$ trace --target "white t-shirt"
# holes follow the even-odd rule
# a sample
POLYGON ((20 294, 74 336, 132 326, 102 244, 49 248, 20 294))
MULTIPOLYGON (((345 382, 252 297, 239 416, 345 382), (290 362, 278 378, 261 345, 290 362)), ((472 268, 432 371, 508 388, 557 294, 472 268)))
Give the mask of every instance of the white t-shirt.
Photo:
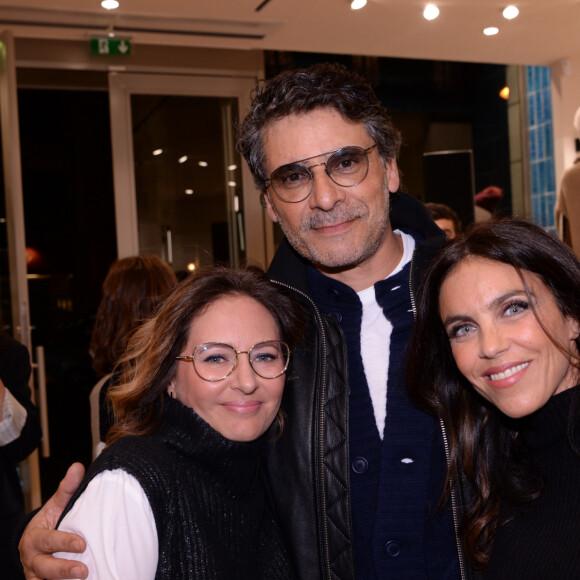
MULTIPOLYGON (((361 352, 365 373, 374 410, 375 419, 380 437, 383 438, 387 409, 386 401, 387 393, 387 382, 389 363, 390 339, 393 328, 391 323, 385 316, 381 307, 376 300, 375 288, 373 286, 357 293, 362 303, 361 342, 361 352)), ((400 236, 403 243, 403 255, 399 263, 387 279, 400 272, 407 263, 411 261, 416 242, 413 237, 399 230, 395 230, 395 234, 400 236)))
POLYGON ((154 580, 158 559, 158 540, 154 517, 148 500, 142 488, 135 478, 121 469, 102 472, 95 476, 61 523, 59 530, 76 533, 87 541, 87 549, 83 554, 55 553, 55 557, 76 560, 85 563, 89 570, 89 580, 154 580))

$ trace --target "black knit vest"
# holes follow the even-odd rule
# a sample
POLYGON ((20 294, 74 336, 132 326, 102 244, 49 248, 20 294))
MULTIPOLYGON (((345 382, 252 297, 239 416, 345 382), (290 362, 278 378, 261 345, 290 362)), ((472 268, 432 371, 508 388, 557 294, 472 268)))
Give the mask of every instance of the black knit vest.
POLYGON ((260 450, 263 444, 270 444, 264 437, 257 441, 246 443, 228 441, 214 430, 191 409, 172 399, 165 398, 164 423, 158 432, 144 437, 123 437, 102 453, 92 466, 64 513, 68 511, 93 477, 104 470, 122 469, 136 478, 146 493, 155 518, 159 544, 159 557, 156 578, 169 580, 188 579, 286 579, 294 577, 278 528, 268 508, 258 469, 260 450))

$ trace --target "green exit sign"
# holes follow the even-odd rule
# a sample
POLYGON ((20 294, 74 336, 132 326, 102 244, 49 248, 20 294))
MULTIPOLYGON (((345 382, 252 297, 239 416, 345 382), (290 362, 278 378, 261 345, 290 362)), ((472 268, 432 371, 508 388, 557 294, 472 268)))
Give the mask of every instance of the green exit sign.
POLYGON ((91 52, 100 55, 128 55, 131 51, 131 45, 130 40, 112 37, 95 37, 91 39, 91 52))

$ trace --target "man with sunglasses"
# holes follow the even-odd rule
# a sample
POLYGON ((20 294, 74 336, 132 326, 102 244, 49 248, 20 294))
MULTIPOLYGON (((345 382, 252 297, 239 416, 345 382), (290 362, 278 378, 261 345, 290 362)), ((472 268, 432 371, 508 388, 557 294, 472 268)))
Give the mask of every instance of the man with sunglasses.
MULTIPOLYGON (((438 510, 446 467, 442 433, 435 419, 414 406, 405 394, 405 352, 413 322, 414 294, 424 270, 445 239, 420 202, 399 191, 400 180, 397 164, 401 137, 367 81, 340 66, 327 64, 281 74, 256 89, 250 110, 238 131, 238 148, 248 162, 269 217, 281 227, 285 237, 269 269, 272 279, 294 291, 310 314, 311 322, 301 347, 293 353, 283 407, 288 417, 283 435, 269 449, 266 463, 274 507, 301 579, 455 579, 460 577, 458 549, 450 504, 438 510)), ((37 530, 25 540, 25 562, 48 541, 63 551, 71 551, 70 539, 37 530)), ((43 560, 43 578, 55 569, 70 572, 72 564, 43 560)), ((65 489, 75 488, 77 473, 65 480, 59 502, 67 503, 65 489)), ((58 511, 58 501, 48 506, 58 511)))

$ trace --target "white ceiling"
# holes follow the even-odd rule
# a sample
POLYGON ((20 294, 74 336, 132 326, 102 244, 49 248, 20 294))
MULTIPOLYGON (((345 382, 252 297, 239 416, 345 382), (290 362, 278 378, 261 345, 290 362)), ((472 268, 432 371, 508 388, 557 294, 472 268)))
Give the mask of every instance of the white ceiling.
POLYGON ((520 10, 519 18, 511 21, 503 20, 502 10, 509 3, 498 0, 434 0, 441 10, 439 18, 430 22, 423 19, 422 12, 427 0, 369 0, 367 7, 357 12, 351 11, 347 0, 120 0, 120 8, 109 13, 100 7, 100 0, 0 0, 0 26, 12 28, 18 37, 42 37, 68 39, 82 39, 111 25, 118 27, 118 33, 130 36, 135 43, 251 49, 299 51, 442 60, 529 65, 547 65, 580 54, 580 0, 519 0, 514 2, 520 10), (484 37, 482 28, 495 25, 501 30, 495 37, 484 37))

